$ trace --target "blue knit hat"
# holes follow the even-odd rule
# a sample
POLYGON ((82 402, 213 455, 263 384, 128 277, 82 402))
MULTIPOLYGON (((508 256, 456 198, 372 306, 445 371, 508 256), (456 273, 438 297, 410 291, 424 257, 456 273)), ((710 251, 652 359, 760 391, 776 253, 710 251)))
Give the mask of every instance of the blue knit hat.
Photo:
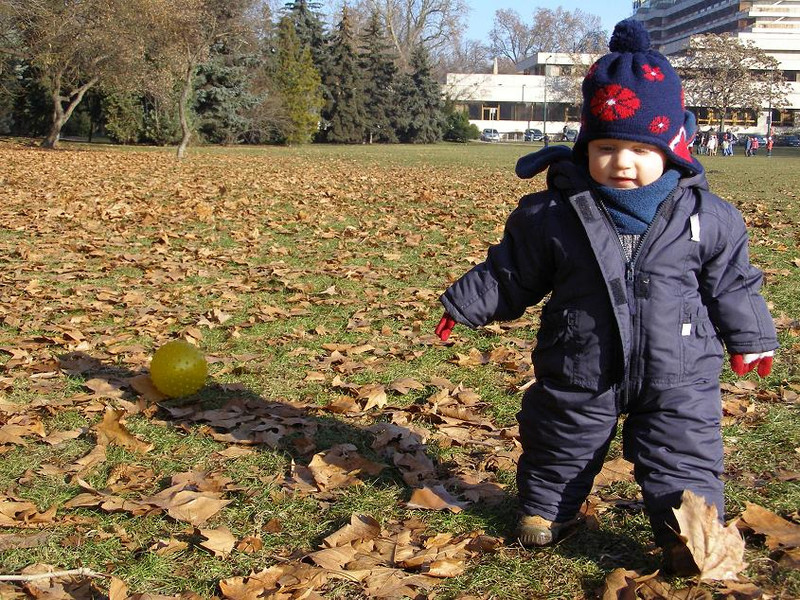
POLYGON ((640 22, 632 18, 617 23, 609 44, 610 53, 603 56, 591 66, 582 84, 583 102, 580 132, 576 140, 573 152, 576 160, 586 162, 588 141, 607 138, 642 142, 658 147, 666 153, 668 161, 681 170, 694 174, 702 172, 704 167, 689 153, 696 129, 696 122, 691 112, 685 110, 684 95, 680 79, 668 60, 659 52, 651 48, 649 35, 640 22))

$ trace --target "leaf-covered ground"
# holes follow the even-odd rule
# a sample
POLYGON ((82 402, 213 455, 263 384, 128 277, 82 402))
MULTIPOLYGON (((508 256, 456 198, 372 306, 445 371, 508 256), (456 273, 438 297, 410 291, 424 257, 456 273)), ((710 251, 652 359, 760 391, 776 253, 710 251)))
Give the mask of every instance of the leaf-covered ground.
MULTIPOLYGON (((534 147, 474 144, 464 146, 198 150, 179 164, 168 150, 74 147, 49 153, 9 139, 0 143, 0 535, 0 598, 150 598, 165 597, 276 598, 436 597, 571 598, 800 597, 798 350, 800 346, 799 158, 786 149, 772 157, 706 159, 712 188, 739 207, 751 226, 753 260, 767 273, 765 291, 782 337, 774 374, 767 379, 725 377, 726 501, 746 542, 745 554, 705 552, 702 583, 663 577, 633 476, 616 443, 584 509, 586 522, 553 548, 528 551, 507 538, 514 522, 514 464, 519 452, 514 418, 521 391, 532 375, 529 358, 538 319, 534 309, 521 320, 472 332, 460 327, 446 344, 431 333, 441 313, 437 298, 448 282, 482 259, 520 195, 543 185, 541 177, 524 183, 513 176, 514 160, 534 147), (197 395, 172 401, 160 395, 148 378, 149 359, 161 344, 180 337, 201 347, 209 359, 211 378, 197 395), (740 580, 716 581, 732 569, 740 580)), ((714 530, 701 510, 688 514, 683 517, 692 548, 714 540, 727 547, 731 528, 714 530)))

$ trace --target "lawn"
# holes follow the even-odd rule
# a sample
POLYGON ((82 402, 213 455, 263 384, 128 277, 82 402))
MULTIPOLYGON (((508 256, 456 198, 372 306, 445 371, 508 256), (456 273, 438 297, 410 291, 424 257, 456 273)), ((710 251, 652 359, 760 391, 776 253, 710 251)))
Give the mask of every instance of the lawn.
POLYGON ((484 257, 520 196, 544 186, 543 176, 521 182, 512 171, 517 158, 538 145, 473 143, 464 145, 193 149, 187 161, 177 162, 171 149, 65 144, 60 151, 43 151, 18 140, 0 140, 0 454, 0 598, 338 598, 384 597, 594 598, 626 572, 644 598, 713 598, 800 598, 800 513, 800 372, 797 355, 800 348, 800 149, 777 148, 774 157, 703 157, 712 189, 742 210, 750 228, 752 261, 766 272, 765 289, 783 344, 768 379, 724 373, 727 518, 741 517, 748 566, 737 583, 702 583, 659 576, 645 581, 659 566, 638 489, 620 460, 617 442, 586 506, 588 522, 554 547, 528 551, 506 538, 514 523, 515 413, 531 371, 529 359, 539 317, 534 308, 520 320, 473 331, 459 326, 446 344, 432 334, 442 310, 436 299, 448 283, 484 257), (172 400, 159 395, 146 374, 154 350, 171 339, 187 339, 205 351, 211 371, 207 385, 195 396, 172 400), (33 579, 35 572, 80 570, 79 574, 33 579))

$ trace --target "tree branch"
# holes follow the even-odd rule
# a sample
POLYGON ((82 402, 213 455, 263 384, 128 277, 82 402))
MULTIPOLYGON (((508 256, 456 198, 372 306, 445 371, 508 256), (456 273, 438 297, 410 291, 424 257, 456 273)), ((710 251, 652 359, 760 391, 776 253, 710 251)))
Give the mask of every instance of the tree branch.
POLYGON ((76 569, 24 575, 0 575, 0 581, 23 582, 38 581, 38 580, 72 576, 101 577, 106 577, 107 575, 99 573, 87 568, 78 568, 76 569))

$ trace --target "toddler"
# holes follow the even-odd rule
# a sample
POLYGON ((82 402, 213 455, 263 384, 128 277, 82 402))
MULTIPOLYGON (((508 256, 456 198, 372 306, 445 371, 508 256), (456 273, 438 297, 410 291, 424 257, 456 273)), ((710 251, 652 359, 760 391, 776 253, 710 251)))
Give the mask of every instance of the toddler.
POLYGON ((512 320, 545 298, 533 359, 536 381, 525 393, 518 418, 523 449, 517 472, 521 516, 516 534, 523 546, 551 544, 575 520, 614 437, 620 415, 624 414, 623 453, 633 463, 657 544, 665 548, 665 559, 686 549, 678 541, 673 511, 685 490, 693 490, 724 515, 720 377, 725 344, 738 375, 754 369, 762 376, 769 374, 777 341, 775 328, 760 290, 762 275, 749 261, 745 224, 737 209, 710 192, 702 166, 689 151, 696 129, 694 118, 685 108, 681 81, 666 58, 650 47, 649 35, 637 20, 619 22, 610 41, 610 51, 591 66, 583 82, 582 126, 573 150, 557 145, 519 159, 516 173, 525 179, 547 169, 547 190, 524 197, 508 219, 502 241, 489 249, 487 259, 455 282, 440 298, 446 312, 435 332, 445 341, 456 322, 473 328, 498 320, 512 320))

